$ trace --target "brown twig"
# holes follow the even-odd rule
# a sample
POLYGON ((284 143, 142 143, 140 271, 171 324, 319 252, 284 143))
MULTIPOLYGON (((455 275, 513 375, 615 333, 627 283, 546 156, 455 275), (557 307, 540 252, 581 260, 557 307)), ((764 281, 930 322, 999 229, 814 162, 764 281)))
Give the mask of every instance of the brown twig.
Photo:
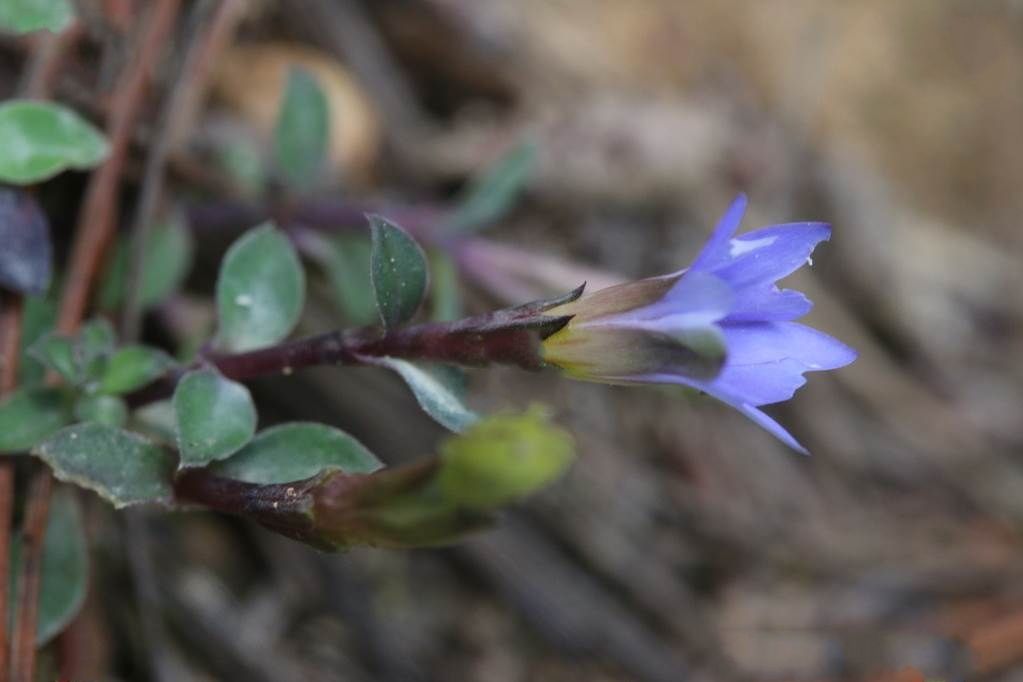
POLYGON ((424 323, 385 331, 372 327, 333 331, 241 353, 208 352, 189 366, 174 368, 144 387, 126 395, 129 405, 141 405, 168 397, 186 372, 211 364, 227 378, 237 380, 291 373, 309 367, 331 365, 384 365, 389 357, 473 366, 506 364, 537 371, 544 366, 540 345, 542 340, 555 333, 567 324, 571 316, 545 314, 547 310, 576 299, 582 294, 584 286, 565 295, 449 322, 424 323))
POLYGON ((39 602, 38 598, 41 580, 42 553, 53 482, 49 469, 42 469, 35 476, 28 494, 22 532, 22 567, 20 591, 17 596, 17 616, 14 621, 11 678, 12 682, 32 682, 34 678, 36 638, 39 602))
MULTIPOLYGON (((107 127, 110 147, 110 156, 90 179, 82 206, 57 320, 56 328, 63 333, 74 333, 83 319, 98 269, 115 228, 115 212, 121 174, 130 144, 132 131, 144 103, 144 95, 158 56, 167 42, 178 13, 180 0, 162 0, 153 6, 138 44, 138 53, 118 82, 112 102, 111 117, 107 127)), ((35 641, 42 546, 53 483, 49 470, 43 470, 37 476, 29 493, 23 527, 24 545, 22 583, 14 631, 15 635, 12 679, 16 682, 31 682, 35 665, 35 641)))
POLYGON ((116 226, 115 212, 121 174, 130 144, 132 131, 144 103, 146 88, 158 56, 166 44, 179 9, 180 0, 162 0, 153 6, 144 32, 139 42, 139 51, 118 84, 113 99, 108 132, 110 151, 108 159, 91 177, 81 210, 56 326, 61 333, 73 333, 83 319, 96 274, 116 226))
POLYGON ((195 7, 192 24, 196 27, 196 35, 180 61, 178 75, 156 128, 152 148, 146 162, 141 192, 133 221, 131 251, 126 289, 127 293, 121 326, 124 339, 135 339, 138 335, 142 311, 140 286, 145 250, 160 201, 169 157, 187 126, 217 54, 231 35, 244 7, 242 0, 204 0, 195 7))
POLYGON ((71 49, 84 33, 82 24, 76 21, 59 33, 42 32, 38 39, 38 43, 31 55, 21 85, 20 90, 25 97, 32 99, 45 99, 55 90, 65 57, 70 53, 71 49))
MULTIPOLYGON (((16 388, 22 325, 23 300, 19 294, 7 293, 3 297, 0 313, 0 332, 2 336, 0 379, 0 396, 5 396, 16 388)), ((14 464, 7 457, 0 460, 0 614, 8 613, 11 532, 14 496, 14 464)), ((9 642, 8 619, 4 616, 0 621, 0 682, 8 682, 9 642)))

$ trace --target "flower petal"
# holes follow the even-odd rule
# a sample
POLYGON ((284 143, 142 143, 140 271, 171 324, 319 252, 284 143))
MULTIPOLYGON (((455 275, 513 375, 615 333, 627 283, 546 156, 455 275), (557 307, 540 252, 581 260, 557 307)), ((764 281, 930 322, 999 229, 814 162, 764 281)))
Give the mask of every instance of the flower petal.
POLYGON ((809 453, 788 431, 772 418, 742 397, 732 393, 717 380, 707 381, 702 381, 690 379, 676 375, 660 374, 642 378, 642 382, 659 383, 671 383, 689 386, 705 393, 729 405, 766 430, 789 447, 801 454, 808 455, 809 453))
POLYGON ((745 194, 739 194, 734 200, 720 220, 715 229, 692 264, 689 270, 709 270, 716 263, 727 261, 730 240, 737 230, 741 221, 747 205, 747 198, 745 194))
POLYGON ((789 321, 802 317, 812 309, 813 303, 801 292, 787 289, 781 290, 772 283, 751 287, 745 287, 737 292, 732 308, 724 322, 789 321))
POLYGON ((688 271, 655 303, 609 318, 608 322, 615 324, 625 323, 649 329, 668 331, 695 326, 705 326, 724 318, 733 308, 735 295, 732 287, 719 277, 703 272, 688 271))
POLYGON ((779 423, 762 411, 753 406, 746 404, 738 404, 730 403, 734 407, 750 419, 766 430, 792 449, 803 455, 810 455, 809 451, 801 444, 783 427, 779 423))
POLYGON ((858 356, 854 350, 831 336, 805 325, 793 322, 743 322, 722 324, 729 353, 728 367, 748 365, 757 365, 789 359, 794 360, 803 365, 805 370, 823 370, 836 369, 852 362, 858 356))
POLYGON ((807 383, 803 375, 808 369, 799 362, 789 359, 757 365, 726 366, 711 383, 716 388, 740 399, 745 403, 755 406, 760 406, 790 400, 796 391, 807 383))
POLYGON ((778 280, 793 272, 807 262, 817 244, 830 238, 830 226, 825 223, 806 222, 770 226, 756 230, 729 241, 728 258, 714 260, 709 267, 701 268, 721 277, 737 288, 778 280))

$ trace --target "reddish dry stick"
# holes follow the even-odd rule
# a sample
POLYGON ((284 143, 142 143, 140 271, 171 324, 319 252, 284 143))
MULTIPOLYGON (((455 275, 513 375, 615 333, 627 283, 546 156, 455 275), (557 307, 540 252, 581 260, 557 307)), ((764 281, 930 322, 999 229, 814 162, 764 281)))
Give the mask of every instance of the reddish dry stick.
MULTIPOLYGON (((16 388, 20 343, 21 339, 23 302, 20 294, 6 293, 0 303, 0 333, 2 337, 2 347, 0 351, 0 396, 5 397, 16 388)), ((0 461, 0 614, 8 613, 11 532, 14 490, 14 463, 3 457, 0 461)), ((0 682, 6 682, 9 678, 9 638, 7 618, 0 618, 0 682)))

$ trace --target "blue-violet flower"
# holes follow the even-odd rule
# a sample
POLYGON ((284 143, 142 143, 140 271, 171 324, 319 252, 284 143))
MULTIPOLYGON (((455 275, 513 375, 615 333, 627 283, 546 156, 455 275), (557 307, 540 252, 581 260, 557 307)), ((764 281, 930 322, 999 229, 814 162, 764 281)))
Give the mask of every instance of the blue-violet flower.
POLYGON ((830 227, 825 223, 811 222, 771 225, 734 237, 746 206, 746 196, 737 197, 689 269, 663 276, 612 286, 545 312, 549 315, 572 315, 571 322, 543 342, 544 360, 581 379, 611 383, 667 383, 688 385, 727 403, 797 451, 807 452, 786 429, 758 408, 790 399, 805 382, 804 372, 837 369, 854 361, 856 351, 826 334, 793 321, 809 312, 813 304, 800 292, 780 289, 774 283, 807 263, 816 245, 830 237, 830 227))

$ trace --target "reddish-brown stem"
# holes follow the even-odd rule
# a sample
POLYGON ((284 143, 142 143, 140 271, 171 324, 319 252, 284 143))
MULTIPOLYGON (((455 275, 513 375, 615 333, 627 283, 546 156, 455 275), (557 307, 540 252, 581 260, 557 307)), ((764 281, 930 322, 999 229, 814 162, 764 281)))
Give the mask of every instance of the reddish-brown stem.
MULTIPOLYGON (((23 299, 19 294, 5 292, 0 303, 0 332, 2 339, 0 377, 0 397, 5 396, 16 388, 22 326, 23 299)), ((4 457, 0 461, 0 614, 8 614, 10 562, 10 551, 14 495, 14 463, 4 457)), ((6 682, 9 678, 9 644, 8 619, 4 616, 0 621, 0 682, 6 682)))
POLYGON ((546 315, 545 310, 580 297, 583 286, 564 296, 450 322, 427 323, 386 331, 371 327, 331 332, 242 353, 207 353, 190 366, 174 369, 150 384, 126 396, 130 405, 141 405, 168 397, 185 371, 205 365, 213 365, 226 377, 239 380, 277 374, 289 374, 294 370, 323 365, 370 365, 383 364, 382 358, 398 358, 474 366, 509 364, 533 370, 543 368, 541 341, 566 325, 571 317, 546 315))
POLYGON ((22 534, 22 554, 23 558, 20 590, 17 596, 17 617, 14 622, 11 682, 34 682, 36 640, 43 547, 53 482, 49 469, 42 469, 36 474, 29 491, 25 511, 22 534))
POLYGON ((0 395, 5 395, 13 391, 16 386, 19 361, 19 353, 22 331, 22 323, 23 301, 21 295, 9 292, 5 292, 0 295, 0 333, 2 333, 2 347, 0 347, 0 356, 2 360, 0 366, 0 395))
POLYGON ((179 9, 179 0, 162 0, 153 5, 144 33, 140 36, 138 52, 119 81, 112 100, 111 115, 107 128, 110 148, 109 157, 90 178, 82 205, 56 326, 61 333, 73 333, 83 319, 98 269, 116 226, 116 205, 119 192, 119 183, 130 144, 132 131, 145 100, 146 88, 158 57, 167 42, 179 9))
POLYGON ((59 33, 55 34, 44 31, 38 36, 38 43, 33 51, 25 72, 20 89, 24 96, 31 99, 42 99, 48 97, 55 89, 65 57, 70 53, 71 49, 84 33, 82 24, 76 21, 59 33))

